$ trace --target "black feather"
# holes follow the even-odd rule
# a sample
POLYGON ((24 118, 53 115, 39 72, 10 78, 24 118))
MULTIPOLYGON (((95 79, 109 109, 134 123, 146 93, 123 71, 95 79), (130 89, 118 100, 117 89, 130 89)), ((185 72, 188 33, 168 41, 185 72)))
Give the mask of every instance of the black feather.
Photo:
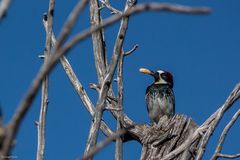
POLYGON ((159 120, 161 116, 167 115, 168 117, 172 117, 175 113, 175 100, 173 91, 171 85, 167 84, 153 84, 149 86, 148 87, 146 91, 146 96, 147 108, 149 115, 150 118, 152 122, 158 123, 159 120))

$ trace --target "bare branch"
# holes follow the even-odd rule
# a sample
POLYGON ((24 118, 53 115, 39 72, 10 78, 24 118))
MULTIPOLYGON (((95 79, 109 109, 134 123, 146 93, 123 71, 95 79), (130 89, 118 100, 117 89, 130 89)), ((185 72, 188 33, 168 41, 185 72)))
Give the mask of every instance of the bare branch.
POLYGON ((61 31, 60 35, 55 47, 57 47, 54 49, 58 50, 63 44, 71 32, 72 29, 77 20, 77 19, 89 1, 90 0, 79 0, 78 4, 76 5, 68 17, 64 25, 62 30, 61 31))
MULTIPOLYGON (((48 76, 46 76, 43 81, 42 86, 42 95, 40 112, 38 124, 37 126, 38 130, 38 139, 37 152, 36 159, 38 160, 42 160, 44 159, 45 145, 45 134, 46 118, 48 102, 48 76)), ((50 0, 49 3, 48 15, 47 16, 48 21, 46 31, 46 37, 45 52, 44 56, 45 55, 44 61, 46 61, 48 58, 50 54, 51 50, 51 41, 53 24, 53 20, 54 4, 55 3, 54 0, 50 0)), ((43 21, 45 21, 46 16, 45 15, 43 21)))
POLYGON ((189 14, 205 14, 210 13, 210 9, 205 7, 194 8, 192 7, 184 6, 180 5, 176 5, 160 3, 147 3, 145 4, 141 4, 137 5, 120 15, 114 15, 108 18, 99 25, 100 26, 92 27, 91 29, 87 29, 78 34, 69 41, 62 50, 60 50, 56 57, 52 58, 55 59, 67 52, 71 49, 80 41, 88 37, 90 34, 103 28, 111 25, 119 20, 124 17, 127 17, 134 14, 146 11, 163 11, 180 13, 189 14))
MULTIPOLYGON (((118 104, 116 108, 119 109, 119 112, 117 112, 117 130, 120 130, 122 126, 121 125, 121 121, 123 117, 122 111, 123 109, 123 64, 124 56, 124 52, 123 49, 119 58, 118 66, 117 87, 118 85, 118 104)), ((119 136, 116 141, 116 145, 115 160, 122 160, 122 140, 119 136)))
MULTIPOLYGON (((81 83, 78 79, 70 64, 65 56, 64 56, 60 58, 61 65, 62 65, 72 85, 88 111, 91 115, 93 117, 95 112, 95 108, 93 104, 87 94, 81 83)), ((101 129, 106 136, 108 136, 112 134, 112 133, 111 129, 107 126, 105 122, 102 119, 101 125, 101 129)), ((52 43, 53 47, 54 47, 56 43, 56 40, 53 32, 52 37, 52 43)), ((44 25, 46 31, 47 27, 47 21, 44 21, 44 25)))
POLYGON ((8 9, 11 3, 11 0, 1 0, 0 5, 0 23, 1 21, 6 15, 8 9))
MULTIPOLYGON (((204 139, 204 144, 203 142, 201 143, 200 154, 203 154, 205 145, 206 145, 206 139, 208 140, 211 134, 214 130, 217 124, 222 117, 225 112, 230 108, 237 99, 239 99, 240 95, 240 83, 236 85, 236 86, 233 90, 229 96, 226 101, 221 108, 220 108, 211 116, 189 137, 187 141, 186 141, 177 148, 171 152, 161 159, 162 160, 166 160, 171 159, 175 157, 179 154, 181 153, 193 143, 193 142, 201 137, 204 139)), ((199 155, 199 151, 198 153, 198 157, 195 158, 199 158, 203 155, 199 155)))
POLYGON ((116 14, 122 14, 122 12, 118 10, 111 6, 108 0, 101 0, 99 1, 113 13, 116 14))
MULTIPOLYGON (((40 70, 30 86, 30 87, 19 106, 17 107, 17 111, 16 111, 11 119, 9 124, 7 127, 7 133, 8 133, 3 144, 3 149, 2 154, 4 155, 8 155, 10 151, 13 141, 18 131, 19 126, 26 114, 32 103, 36 95, 36 94, 40 87, 41 83, 45 77, 50 71, 57 62, 57 60, 62 56, 55 56, 56 53, 57 55, 58 50, 67 37, 69 35, 72 28, 75 23, 76 19, 78 18, 79 14, 87 4, 88 0, 82 0, 82 1, 78 3, 73 11, 68 18, 63 28, 63 31, 61 32, 59 41, 56 45, 56 47, 55 54, 51 56, 51 54, 49 57, 45 62, 40 69, 40 70)), ((53 9, 50 14, 53 15, 53 9)))
POLYGON ((136 51, 136 49, 140 46, 137 44, 135 44, 132 49, 124 53, 124 56, 127 56, 131 54, 135 51, 136 51))
POLYGON ((240 83, 238 83, 225 102, 220 109, 218 109, 213 115, 215 116, 211 116, 207 121, 212 119, 213 118, 212 122, 207 131, 203 136, 201 140, 200 145, 196 158, 196 160, 200 160, 202 157, 205 150, 206 145, 210 137, 215 129, 222 118, 224 114, 234 103, 235 102, 240 98, 240 83))
MULTIPOLYGON (((22 121, 30 107, 34 99, 42 81, 47 74, 52 71, 52 70, 57 63, 59 59, 71 49, 80 41, 86 38, 94 32, 99 30, 105 27, 109 26, 124 17, 141 12, 149 10, 168 11, 181 13, 194 14, 203 14, 211 12, 208 8, 195 8, 183 6, 166 4, 152 3, 147 4, 137 5, 125 13, 121 15, 114 15, 109 18, 98 26, 84 31, 75 36, 74 38, 61 49, 60 47, 65 40, 71 29, 64 29, 60 35, 59 41, 56 46, 56 49, 53 54, 51 54, 49 58, 40 69, 34 80, 32 82, 24 97, 18 106, 16 111, 12 117, 7 127, 7 132, 6 137, 3 144, 3 150, 2 155, 8 155, 14 139, 18 131, 18 129, 22 121)), ((74 12, 68 19, 64 28, 72 28, 73 25, 78 16, 84 5, 76 5, 81 9, 77 9, 78 12, 74 12)), ((83 0, 81 4, 85 4, 87 0, 83 0)), ((107 77, 111 77, 111 75, 108 75, 106 78, 107 81, 109 79, 107 77)), ((102 87, 102 90, 106 90, 106 87, 102 87)), ((104 104, 98 104, 101 106, 104 104)), ((104 86, 107 84, 103 85, 104 86)), ((105 96, 100 96, 103 97, 105 96)), ((128 117, 123 117, 126 118, 128 117)))
MULTIPOLYGON (((108 71, 105 77, 99 94, 99 98, 97 102, 96 110, 93 123, 92 124, 89 133, 89 135, 85 151, 85 154, 88 154, 89 150, 96 145, 100 123, 104 109, 106 100, 110 86, 113 79, 113 76, 116 69, 117 64, 119 60, 120 55, 122 50, 122 47, 124 40, 128 24, 128 17, 124 17, 121 22, 119 31, 115 42, 113 54, 107 71, 108 71)), ((126 10, 127 12, 128 7, 126 4, 125 12, 126 10)), ((92 157, 89 158, 92 159, 92 157)))
MULTIPOLYGON (((162 158, 160 159, 163 160, 167 160, 172 159, 181 153, 187 148, 196 140, 200 137, 200 133, 204 132, 206 130, 207 126, 203 127, 199 127, 187 140, 174 150, 162 158)), ((159 158, 161 157, 157 157, 155 158, 159 158)))
MULTIPOLYGON (((89 84, 90 88, 96 90, 99 94, 100 92, 100 86, 96 84, 92 83, 89 84)), ((116 98, 109 95, 107 97, 107 101, 109 102, 113 101, 117 103, 118 101, 116 98)), ((105 107, 105 109, 113 109, 110 107, 105 107)), ((115 108, 114 108, 115 110, 117 109, 115 108)))
POLYGON ((126 130, 125 129, 121 129, 114 133, 104 140, 100 142, 88 152, 89 153, 85 155, 82 159, 83 160, 88 160, 100 150, 110 143, 111 142, 122 135, 126 133, 126 130))
POLYGON ((37 124, 38 134, 38 139, 37 152, 36 159, 38 160, 42 160, 44 159, 45 143, 45 135, 46 117, 47 112, 48 98, 48 77, 47 77, 43 80, 42 87, 42 92, 41 107, 40 111, 39 120, 37 124))
POLYGON ((223 131, 221 135, 217 146, 215 152, 212 157, 211 160, 216 160, 220 153, 225 139, 227 134, 229 130, 233 125, 236 121, 237 119, 240 115, 240 108, 234 115, 227 125, 226 126, 223 131))
MULTIPOLYGON (((96 111, 95 112, 95 108, 88 96, 82 85, 78 79, 77 78, 71 66, 65 57, 62 57, 60 60, 63 67, 74 88, 75 90, 78 94, 84 104, 84 105, 91 115, 93 117, 96 111)), ((111 130, 103 120, 101 121, 101 125, 100 127, 103 132, 106 136, 108 136, 113 133, 112 132, 111 130)))
POLYGON ((240 157, 240 153, 232 155, 226 154, 220 154, 219 152, 218 157, 219 157, 231 159, 239 158, 240 157))
MULTIPOLYGON (((98 83, 101 85, 106 73, 107 61, 105 45, 103 31, 103 29, 97 31, 92 33, 92 39, 94 55, 95 62, 95 66, 97 73, 98 79, 98 83)), ((91 27, 96 27, 100 25, 101 23, 101 17, 100 15, 98 1, 96 0, 90 0, 90 17, 91 27)))
POLYGON ((38 55, 38 58, 43 59, 45 58, 45 55, 38 55))

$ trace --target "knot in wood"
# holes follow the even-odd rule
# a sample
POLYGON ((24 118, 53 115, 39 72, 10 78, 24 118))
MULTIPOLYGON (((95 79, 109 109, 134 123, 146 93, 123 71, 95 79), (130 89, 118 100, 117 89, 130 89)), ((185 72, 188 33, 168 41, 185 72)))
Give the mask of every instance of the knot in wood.
POLYGON ((123 39, 124 37, 123 33, 122 35, 121 33, 119 36, 119 39, 123 39))

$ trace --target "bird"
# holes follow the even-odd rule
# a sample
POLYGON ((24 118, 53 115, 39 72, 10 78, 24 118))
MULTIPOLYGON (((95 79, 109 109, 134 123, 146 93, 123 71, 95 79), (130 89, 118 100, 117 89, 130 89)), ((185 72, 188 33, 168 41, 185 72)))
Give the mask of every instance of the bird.
POLYGON ((147 109, 151 123, 154 124, 158 124, 160 118, 166 115, 168 119, 169 118, 172 118, 175 113, 175 99, 173 89, 174 82, 173 81, 173 77, 171 73, 167 71, 162 70, 152 71, 146 68, 141 68, 138 70, 142 73, 150 75, 154 77, 154 81, 151 85, 147 87, 146 91, 145 96, 147 107, 147 109))

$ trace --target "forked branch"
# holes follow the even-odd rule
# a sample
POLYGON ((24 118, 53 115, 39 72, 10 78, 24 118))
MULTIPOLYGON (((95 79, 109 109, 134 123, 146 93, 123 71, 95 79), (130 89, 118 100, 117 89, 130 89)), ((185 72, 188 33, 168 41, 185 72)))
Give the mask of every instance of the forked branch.
POLYGON ((220 108, 205 121, 187 140, 174 150, 161 159, 162 160, 166 160, 171 159, 175 157, 186 149, 195 141, 201 137, 200 148, 198 148, 198 151, 196 159, 201 159, 202 156, 204 152, 206 144, 208 141, 208 140, 226 111, 240 98, 240 83, 238 83, 229 96, 221 108, 220 108))
MULTIPOLYGON (((230 129, 234 124, 240 115, 240 108, 234 115, 227 125, 226 126, 223 131, 221 135, 217 146, 215 152, 212 157, 211 160, 215 160, 219 157, 223 157, 224 159, 223 154, 220 153, 222 149, 223 144, 228 132, 230 129)), ((237 153, 235 156, 233 154, 232 157, 237 157, 236 158, 238 157, 237 153)), ((229 158, 231 156, 227 157, 225 155, 225 158, 229 158)), ((240 158, 240 155, 239 156, 240 158)))
POLYGON ((209 127, 206 132, 202 137, 199 150, 198 151, 196 158, 196 160, 200 160, 202 157, 205 150, 205 148, 210 137, 216 128, 223 116, 226 112, 240 97, 240 83, 238 83, 233 90, 223 105, 204 123, 209 123, 210 121, 211 125, 210 123, 209 127))
MULTIPOLYGON (((92 102, 86 92, 84 88, 79 80, 76 75, 73 69, 65 56, 64 56, 60 58, 60 62, 68 77, 73 87, 82 101, 84 105, 92 117, 93 117, 95 112, 95 108, 92 102)), ((112 133, 111 129, 107 126, 105 122, 102 119, 101 125, 100 127, 103 132, 106 136, 110 136, 112 133)), ((56 44, 56 40, 53 32, 52 35, 52 41, 53 49, 56 44)), ((45 30, 47 29, 47 23, 48 23, 47 19, 43 22, 45 30)))
MULTIPOLYGON (((13 141, 18 131, 20 125, 27 112, 28 111, 45 76, 49 74, 57 63, 60 58, 70 50, 78 43, 84 39, 90 36, 92 33, 110 25, 116 22, 122 18, 138 13, 145 11, 153 10, 157 11, 166 11, 182 13, 193 14, 202 14, 209 13, 210 10, 207 8, 195 8, 177 5, 166 4, 158 3, 152 3, 137 5, 126 12, 120 15, 114 15, 102 22, 100 26, 92 27, 84 31, 77 35, 69 42, 62 48, 63 44, 70 33, 72 28, 74 25, 80 13, 87 4, 88 0, 82 0, 78 4, 74 10, 70 15, 63 28, 58 41, 57 40, 56 48, 53 53, 44 64, 40 69, 34 80, 32 82, 26 94, 17 108, 8 125, 6 131, 7 133, 3 143, 3 147, 2 154, 5 155, 9 155, 11 147, 12 147, 13 141)), ((107 86, 111 79, 112 75, 108 74, 105 80, 105 84, 101 88, 102 91, 107 90, 107 86)), ((100 96, 101 97, 106 98, 105 94, 100 96)), ((102 102, 99 106, 103 106, 102 102)))

